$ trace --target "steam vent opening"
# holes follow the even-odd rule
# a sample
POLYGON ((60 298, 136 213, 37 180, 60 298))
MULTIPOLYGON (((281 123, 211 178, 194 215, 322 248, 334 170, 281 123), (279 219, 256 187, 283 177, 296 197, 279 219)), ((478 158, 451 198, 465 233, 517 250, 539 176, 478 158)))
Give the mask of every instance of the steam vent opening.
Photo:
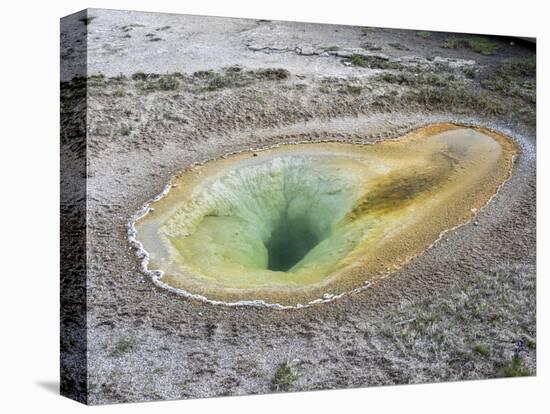
POLYGON ((261 303, 295 306, 357 290, 370 281, 392 272, 424 251, 444 232, 468 221, 491 197, 510 174, 515 147, 509 139, 486 129, 461 127, 449 124, 438 124, 423 128, 398 139, 362 145, 337 142, 283 145, 255 153, 247 152, 226 156, 203 164, 190 167, 176 177, 168 194, 149 205, 154 208, 135 223, 137 236, 148 256, 148 270, 161 270, 158 281, 161 285, 198 298, 227 303, 261 303))

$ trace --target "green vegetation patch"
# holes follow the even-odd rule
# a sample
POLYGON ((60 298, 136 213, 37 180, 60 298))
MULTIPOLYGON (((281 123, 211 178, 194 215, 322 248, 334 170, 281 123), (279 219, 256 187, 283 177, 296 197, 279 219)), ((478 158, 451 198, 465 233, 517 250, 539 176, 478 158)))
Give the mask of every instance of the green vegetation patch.
POLYGON ((486 357, 490 355, 490 349, 487 345, 481 344, 477 344, 472 347, 472 349, 473 351, 478 354, 484 357, 486 357))
POLYGON ((131 130, 132 130, 131 126, 123 125, 120 130, 120 134, 123 136, 129 136, 131 134, 131 130))
POLYGON ((342 94, 349 95, 360 95, 363 89, 361 86, 357 85, 353 85, 347 84, 339 89, 338 92, 342 94))
POLYGON ((131 338, 126 337, 122 337, 117 340, 117 341, 111 353, 111 356, 118 357, 126 354, 131 351, 134 347, 135 345, 135 341, 131 338))
POLYGON ((290 71, 280 68, 267 68, 252 70, 245 70, 238 66, 232 66, 220 72, 209 70, 203 70, 194 72, 191 77, 178 72, 163 74, 137 72, 128 77, 123 75, 107 78, 102 73, 88 77, 88 85, 100 87, 114 85, 121 87, 109 94, 115 97, 122 97, 128 95, 124 91, 124 83, 129 79, 133 80, 138 91, 145 93, 176 91, 180 88, 182 81, 186 90, 196 92, 205 91, 214 91, 227 88, 248 86, 258 81, 282 81, 290 78, 290 71))
POLYGON ((179 82, 174 75, 167 75, 159 78, 157 84, 160 90, 166 91, 173 90, 177 89, 179 85, 179 82))
POLYGON ((537 56, 533 55, 525 58, 516 58, 510 59, 504 62, 500 70, 510 76, 514 76, 519 77, 519 76, 536 77, 536 57, 537 56))
POLYGON ((499 372, 499 377, 516 377, 529 376, 530 374, 529 370, 525 366, 519 355, 514 355, 510 361, 502 365, 502 366, 499 372))
POLYGON ((352 54, 349 59, 345 60, 350 63, 354 66, 371 68, 372 69, 400 69, 403 67, 399 63, 393 62, 386 58, 379 56, 356 54, 352 54))
POLYGON ((140 82, 138 86, 143 92, 148 93, 158 91, 172 91, 178 89, 180 84, 178 78, 179 74, 167 74, 163 75, 155 74, 147 74, 140 72, 138 72, 132 75, 132 80, 140 82))
POLYGON ((489 76, 481 81, 481 86, 485 89, 501 93, 505 95, 519 97, 529 103, 536 104, 536 88, 534 80, 536 73, 536 61, 534 56, 525 58, 516 58, 507 60, 495 71, 489 76))
POLYGON ((276 392, 287 391, 291 390, 297 378, 296 374, 288 362, 284 362, 279 365, 271 382, 271 389, 276 392))
POLYGON ((207 84, 205 89, 209 91, 213 91, 224 88, 232 86, 241 86, 233 79, 227 76, 220 75, 216 75, 210 79, 207 84))
POLYGON ((270 68, 266 69, 261 69, 254 71, 248 72, 253 76, 260 79, 275 80, 284 80, 289 78, 291 74, 287 70, 279 68, 270 68))
POLYGON ((195 78, 207 81, 206 86, 203 88, 208 91, 214 91, 226 88, 247 86, 258 80, 275 81, 280 81, 288 79, 290 77, 290 73, 288 70, 280 68, 269 68, 246 71, 237 66, 233 66, 226 69, 224 72, 220 73, 212 71, 198 71, 193 74, 195 78))
POLYGON ((385 73, 376 79, 382 80, 387 83, 411 86, 426 85, 436 86, 440 87, 447 86, 450 81, 441 75, 434 73, 418 73, 420 74, 402 72, 397 74, 391 73, 385 73))
POLYGON ((197 71, 193 73, 193 76, 200 79, 208 79, 214 76, 215 76, 215 72, 211 70, 200 70, 202 71, 197 71))
POLYGON ((485 55, 493 55, 498 48, 497 44, 487 39, 482 37, 462 38, 452 37, 448 37, 444 42, 441 47, 446 48, 454 49, 463 47, 464 48, 468 48, 478 53, 485 55))
POLYGON ((470 274, 445 294, 437 294, 402 307, 366 329, 364 337, 368 344, 382 350, 384 358, 398 362, 396 366, 400 374, 400 382, 426 380, 470 379, 534 375, 536 368, 533 344, 536 336, 536 308, 535 304, 536 284, 536 266, 506 266, 487 273, 470 274), (503 359, 503 355, 509 355, 511 345, 519 338, 523 338, 524 347, 517 341, 513 356, 503 359), (423 366, 420 378, 416 370, 419 366, 423 366), (471 345, 466 347, 464 340, 472 340, 471 345), (434 354, 442 357, 434 359, 434 354))
POLYGON ((143 81, 147 80, 148 75, 142 72, 136 72, 131 76, 132 80, 139 81, 143 81))
POLYGON ((466 66, 465 65, 462 69, 462 72, 466 78, 470 79, 474 79, 476 76, 476 69, 472 67, 466 66))
POLYGON ((459 108, 480 113, 484 115, 501 115, 505 113, 505 109, 502 103, 494 99, 489 95, 472 91, 462 86, 458 83, 454 83, 450 86, 440 88, 432 86, 425 86, 405 92, 401 97, 402 103, 414 103, 419 104, 429 110, 449 110, 449 108, 459 108))

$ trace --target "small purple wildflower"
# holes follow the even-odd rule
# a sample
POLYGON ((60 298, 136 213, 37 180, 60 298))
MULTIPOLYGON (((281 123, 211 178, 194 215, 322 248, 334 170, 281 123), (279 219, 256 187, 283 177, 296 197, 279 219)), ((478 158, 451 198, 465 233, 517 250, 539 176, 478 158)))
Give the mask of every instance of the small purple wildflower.
POLYGON ((525 341, 522 339, 521 339, 517 341, 515 346, 514 353, 515 356, 519 356, 521 352, 525 351, 525 341))

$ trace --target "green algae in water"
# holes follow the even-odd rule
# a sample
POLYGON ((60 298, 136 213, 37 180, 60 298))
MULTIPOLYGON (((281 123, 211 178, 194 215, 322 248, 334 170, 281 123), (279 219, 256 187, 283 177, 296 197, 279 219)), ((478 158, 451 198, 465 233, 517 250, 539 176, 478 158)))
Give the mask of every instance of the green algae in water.
POLYGON ((441 232, 465 221, 486 202, 509 173, 513 150, 508 140, 488 132, 444 124, 425 129, 399 140, 367 145, 335 143, 288 145, 260 152, 255 157, 248 153, 234 155, 191 168, 176 179, 177 186, 154 205, 155 211, 137 223, 138 236, 151 259, 149 269, 163 270, 161 282, 171 287, 219 301, 233 302, 258 300, 289 305, 309 302, 327 293, 340 294, 358 287, 368 280, 405 262, 431 244, 441 232))
MULTIPOLYGON (((309 283, 334 269, 339 259, 359 241, 357 232, 338 225, 350 209, 360 193, 360 178, 346 172, 342 159, 329 156, 301 155, 289 155, 268 160, 256 159, 251 163, 232 170, 195 192, 189 205, 164 223, 160 231, 169 242, 169 250, 179 258, 179 264, 194 269, 200 269, 202 274, 214 282, 233 287, 265 286, 309 283)), ((354 163, 353 159, 346 159, 345 163, 354 163)))

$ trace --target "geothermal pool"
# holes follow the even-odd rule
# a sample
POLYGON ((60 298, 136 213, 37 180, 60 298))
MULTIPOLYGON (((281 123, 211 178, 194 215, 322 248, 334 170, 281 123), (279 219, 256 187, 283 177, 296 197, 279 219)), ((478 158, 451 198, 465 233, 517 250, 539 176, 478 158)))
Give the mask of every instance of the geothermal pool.
POLYGON ((148 267, 160 285, 206 300, 227 303, 261 303, 294 306, 331 299, 345 293, 360 290, 367 283, 392 272, 433 244, 442 233, 468 221, 493 195, 510 174, 515 147, 508 138, 485 129, 461 127, 449 124, 438 124, 421 129, 398 139, 368 144, 333 142, 283 145, 257 152, 242 152, 190 167, 176 176, 168 194, 149 205, 150 212, 135 222, 136 236, 148 256, 148 267))

